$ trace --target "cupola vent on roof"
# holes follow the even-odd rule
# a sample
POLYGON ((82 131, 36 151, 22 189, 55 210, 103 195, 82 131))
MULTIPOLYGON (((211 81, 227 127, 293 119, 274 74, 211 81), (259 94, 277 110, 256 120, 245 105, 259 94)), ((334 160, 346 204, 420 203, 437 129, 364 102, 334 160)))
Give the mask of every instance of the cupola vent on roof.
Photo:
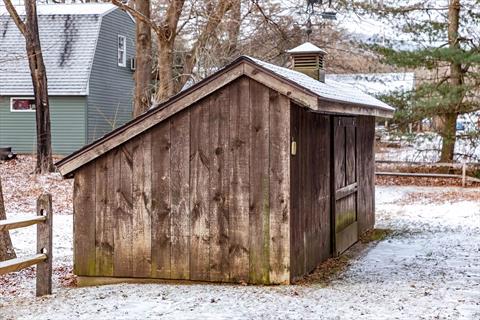
POLYGON ((303 73, 313 78, 322 82, 325 82, 325 65, 324 59, 326 52, 309 42, 303 44, 286 52, 290 55, 292 69, 303 73))

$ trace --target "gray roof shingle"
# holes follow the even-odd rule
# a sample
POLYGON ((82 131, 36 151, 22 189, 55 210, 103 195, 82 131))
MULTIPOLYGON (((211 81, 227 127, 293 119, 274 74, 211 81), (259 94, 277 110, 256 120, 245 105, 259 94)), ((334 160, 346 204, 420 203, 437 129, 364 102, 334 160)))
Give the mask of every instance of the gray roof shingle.
MULTIPOLYGON (((111 4, 98 4, 86 5, 82 4, 81 10, 79 5, 38 5, 38 14, 40 38, 44 60, 47 72, 49 95, 87 95, 89 77, 101 23, 101 16, 117 8, 111 4)), ((0 95, 33 95, 33 90, 30 73, 26 56, 25 41, 15 24, 5 12, 0 10, 0 95)))
POLYGON ((255 63, 283 78, 296 84, 310 91, 319 97, 328 100, 336 101, 342 103, 359 104, 389 111, 394 111, 395 109, 387 104, 370 95, 365 93, 358 89, 348 84, 327 79, 325 83, 316 80, 300 72, 268 63, 251 57, 246 57, 255 63))

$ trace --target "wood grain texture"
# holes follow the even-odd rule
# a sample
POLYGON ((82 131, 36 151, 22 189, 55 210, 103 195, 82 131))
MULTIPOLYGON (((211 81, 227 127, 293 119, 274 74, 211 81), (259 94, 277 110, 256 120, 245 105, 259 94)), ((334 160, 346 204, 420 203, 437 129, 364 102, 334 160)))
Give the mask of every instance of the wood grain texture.
POLYGON ((206 99, 198 103, 190 109, 190 191, 190 234, 191 232, 189 254, 190 252, 190 279, 195 280, 209 280, 210 233, 209 229, 210 225, 209 216, 209 174, 211 163, 209 151, 209 144, 211 143, 209 135, 209 115, 210 99, 206 99))
POLYGON ((0 232, 2 232, 14 229, 26 227, 32 225, 45 221, 45 217, 39 216, 35 217, 19 218, 13 218, 6 220, 0 220, 0 232))
POLYGON ((331 193, 330 188, 331 178, 331 116, 309 112, 305 109, 293 104, 291 108, 291 139, 297 141, 297 154, 291 156, 291 169, 290 186, 291 194, 290 198, 291 218, 290 228, 291 240, 291 277, 292 281, 315 269, 317 265, 331 256, 331 193))
POLYGON ((243 64, 230 67, 228 73, 217 74, 207 81, 203 81, 200 88, 196 90, 186 90, 180 94, 174 99, 170 100, 163 106, 140 116, 126 125, 96 142, 87 148, 73 154, 63 160, 58 162, 57 166, 62 175, 65 176, 73 172, 90 161, 92 161, 106 152, 119 146, 150 128, 189 107, 203 98, 240 77, 244 74, 244 68, 243 64))
POLYGON ((189 203, 190 151, 190 113, 187 111, 179 113, 171 120, 171 149, 170 153, 171 195, 171 213, 172 217, 171 232, 171 248, 172 252, 171 259, 171 277, 175 279, 189 279, 190 275, 190 208, 189 203))
POLYGON ((170 165, 171 138, 170 135, 170 120, 157 126, 152 129, 152 227, 152 277, 159 278, 171 278, 171 190, 170 165))
POLYGON ((131 141, 132 147, 132 156, 133 166, 132 173, 133 191, 132 234, 133 274, 138 277, 146 277, 151 275, 151 228, 152 184, 152 160, 151 137, 151 131, 147 131, 142 134, 131 141))
POLYGON ((39 263, 46 261, 48 255, 42 254, 38 254, 29 256, 12 259, 0 262, 0 276, 13 272, 19 271, 26 268, 39 263))
POLYGON ((95 275, 96 263, 95 234, 95 214, 96 190, 95 186, 96 174, 96 163, 94 162, 82 167, 75 176, 73 197, 74 215, 74 273, 77 275, 95 275))
POLYGON ((361 234, 373 228, 375 223, 375 166, 374 149, 375 135, 375 118, 373 117, 362 116, 358 118, 357 151, 358 191, 358 200, 357 204, 358 208, 358 217, 359 233, 361 234))
POLYGON ((53 235, 53 220, 52 197, 50 194, 41 194, 37 200, 37 215, 47 217, 44 222, 37 224, 37 255, 45 254, 47 258, 37 264, 36 273, 36 295, 37 297, 53 293, 52 292, 53 252, 53 243, 52 239, 53 235))
POLYGON ((249 105, 250 97, 250 84, 248 78, 242 78, 230 87, 230 112, 229 119, 230 133, 229 142, 232 164, 230 168, 230 185, 231 191, 229 195, 229 245, 230 277, 233 281, 238 282, 243 281, 248 283, 249 271, 249 191, 250 186, 249 173, 250 150, 249 146, 250 142, 250 109, 249 105))
POLYGON ((270 201, 269 160, 269 89, 255 81, 250 80, 250 102, 251 114, 250 121, 251 125, 250 130, 250 142, 251 146, 250 159, 250 189, 249 238, 250 253, 249 258, 250 262, 249 281, 252 283, 269 283, 270 225, 270 201))
POLYGON ((133 251, 133 172, 132 145, 128 143, 118 148, 114 156, 114 186, 116 190, 115 199, 115 209, 114 248, 114 275, 122 277, 130 277, 134 276, 133 267, 134 260, 133 251))
POLYGON ((355 118, 349 117, 335 117, 334 128, 335 141, 334 142, 334 174, 336 178, 335 185, 335 247, 334 254, 339 255, 358 240, 357 223, 357 185, 356 181, 357 177, 356 173, 357 169, 356 160, 357 155, 356 138, 356 123, 355 118))
POLYGON ((215 95, 210 103, 209 118, 209 126, 210 148, 209 153, 211 161, 209 181, 210 231, 210 263, 209 268, 211 281, 230 281, 229 239, 229 215, 230 211, 229 204, 229 197, 230 171, 233 165, 229 148, 230 132, 229 118, 230 116, 230 92, 229 88, 225 88, 215 95))
POLYGON ((290 279, 290 172, 290 103, 289 99, 275 91, 269 90, 269 137, 270 141, 269 148, 269 174, 270 178, 269 183, 270 230, 269 257, 269 279, 270 283, 289 283, 290 279))
POLYGON ((95 235, 96 257, 96 275, 113 276, 113 261, 114 239, 114 214, 113 210, 115 203, 115 191, 113 187, 113 172, 114 160, 113 153, 108 153, 98 159, 96 165, 96 181, 95 222, 96 226, 95 235))
POLYGON ((290 177, 290 209, 291 213, 290 222, 290 280, 293 281, 302 275, 303 264, 303 260, 298 257, 303 251, 303 242, 300 241, 301 237, 300 214, 300 199, 301 195, 300 184, 300 158, 299 153, 304 151, 301 147, 300 134, 300 107, 292 103, 290 110, 291 126, 291 142, 295 142, 297 146, 297 153, 294 155, 290 155, 291 176, 290 177))

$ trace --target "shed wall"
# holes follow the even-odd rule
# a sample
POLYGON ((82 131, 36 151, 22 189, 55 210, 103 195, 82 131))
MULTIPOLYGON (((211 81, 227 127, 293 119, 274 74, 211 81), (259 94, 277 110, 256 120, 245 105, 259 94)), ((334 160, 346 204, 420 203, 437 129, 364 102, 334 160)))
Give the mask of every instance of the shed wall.
POLYGON ((292 103, 291 113, 292 129, 292 138, 297 144, 296 154, 291 156, 291 275, 292 279, 308 274, 321 262, 331 256, 331 194, 330 190, 331 168, 331 116, 311 112, 292 103))
POLYGON ((81 276, 106 276, 177 279, 259 283, 287 283, 290 279, 290 199, 289 194, 290 172, 290 124, 289 99, 244 76, 204 99, 79 169, 75 174, 74 193, 74 272, 81 276))
POLYGON ((368 230, 374 228, 375 220, 375 146, 375 117, 363 116, 357 116, 358 133, 357 136, 357 161, 358 183, 357 206, 357 212, 359 227, 359 234, 363 234, 368 230))
MULTIPOLYGON (((291 137, 297 146, 296 154, 291 156, 291 227, 290 231, 291 251, 291 279, 293 280, 311 272, 322 262, 332 256, 333 235, 332 198, 332 179, 341 180, 341 176, 332 176, 333 150, 333 144, 342 143, 335 140, 332 127, 334 116, 311 112, 292 103, 291 112, 291 137)), ((356 135, 356 141, 351 141, 347 148, 356 148, 356 168, 348 169, 355 171, 358 183, 358 191, 353 201, 356 201, 356 219, 358 223, 358 235, 374 227, 374 183, 375 179, 374 168, 374 148, 375 118, 367 116, 356 116, 354 120, 357 124, 356 135)))
POLYGON ((134 84, 134 72, 130 70, 130 66, 129 59, 135 56, 135 25, 128 14, 117 8, 103 17, 98 38, 89 81, 88 112, 88 129, 87 142, 91 142, 97 139, 131 119, 132 115, 132 107, 134 84), (126 37, 126 51, 127 63, 126 67, 118 66, 117 55, 118 35, 122 35, 126 37))
MULTIPOLYGON (((54 154, 66 155, 82 147, 85 143, 86 114, 85 97, 76 96, 72 97, 67 96, 65 97, 54 96, 50 98, 52 148, 54 154)), ((11 112, 10 107, 10 97, 4 96, 0 98, 0 146, 12 146, 14 151, 20 153, 34 153, 36 149, 36 127, 35 112, 11 112)))

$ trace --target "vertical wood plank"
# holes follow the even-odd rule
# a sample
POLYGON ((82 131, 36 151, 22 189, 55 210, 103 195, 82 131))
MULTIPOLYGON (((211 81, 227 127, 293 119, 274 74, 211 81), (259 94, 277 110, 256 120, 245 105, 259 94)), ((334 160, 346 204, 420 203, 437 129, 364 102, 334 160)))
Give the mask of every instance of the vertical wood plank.
POLYGON ((249 105, 250 95, 249 82, 248 78, 241 78, 230 86, 230 109, 229 122, 230 130, 229 145, 231 156, 232 164, 230 168, 230 181, 231 191, 229 194, 229 238, 230 276, 232 280, 238 282, 248 282, 249 270, 249 191, 250 186, 249 177, 249 137, 250 109, 249 105))
POLYGON ((210 104, 209 117, 209 125, 210 131, 209 136, 211 141, 209 153, 211 159, 209 189, 210 215, 210 280, 215 281, 228 281, 230 264, 229 257, 229 179, 229 171, 233 164, 230 159, 231 152, 229 150, 230 129, 229 122, 230 99, 229 94, 230 90, 228 87, 221 90, 218 94, 214 96, 210 104))
POLYGON ((311 204, 307 199, 311 191, 310 186, 310 174, 307 170, 308 157, 309 153, 309 136, 308 138, 309 125, 307 115, 307 111, 304 109, 300 109, 299 118, 299 141, 300 145, 298 154, 299 162, 299 177, 300 181, 299 190, 299 199, 298 244, 299 248, 298 253, 299 264, 300 268, 299 271, 301 275, 305 275, 307 268, 307 248, 306 229, 307 227, 306 222, 307 216, 311 209, 311 204))
POLYGON ((288 98, 279 94, 279 93, 270 89, 269 96, 269 105, 270 109, 269 116, 269 137, 270 141, 269 150, 270 158, 269 165, 270 179, 269 183, 270 231, 270 242, 269 246, 270 250, 270 266, 269 277, 270 283, 289 283, 290 279, 290 187, 290 102, 288 98))
POLYGON ((361 234, 374 227, 375 221, 375 204, 374 200, 375 190, 375 176, 374 172, 375 168, 374 155, 375 131, 375 117, 359 116, 358 118, 357 151, 358 189, 358 203, 357 213, 359 225, 359 233, 361 234))
POLYGON ((190 243, 190 279, 195 280, 209 280, 209 238, 210 234, 209 229, 209 171, 210 167, 209 146, 210 141, 209 132, 209 110, 210 100, 207 98, 190 108, 190 206, 190 230, 191 234, 190 243))
POLYGON ((113 276, 113 261, 114 221, 113 210, 115 194, 113 186, 113 153, 107 153, 96 160, 96 208, 95 212, 96 216, 96 229, 95 233, 96 251, 96 270, 95 274, 98 276, 113 276))
POLYGON ((171 147, 170 132, 170 121, 166 121, 158 125, 152 129, 152 230, 152 277, 159 278, 171 278, 171 213, 170 202, 171 198, 170 189, 170 151, 171 147))
POLYGON ((292 104, 290 108, 291 126, 291 141, 296 143, 297 146, 296 155, 290 155, 291 168, 290 189, 290 206, 291 210, 290 225, 290 280, 293 281, 298 277, 302 275, 302 266, 301 259, 299 259, 302 247, 300 241, 300 192, 300 158, 299 153, 303 151, 301 144, 299 130, 300 132, 300 107, 294 104, 292 104))
POLYGON ((40 254, 42 253, 47 255, 47 259, 37 264, 36 271, 36 295, 37 297, 53 293, 52 292, 52 273, 53 269, 52 266, 53 258, 52 251, 53 247, 52 243, 53 227, 53 223, 52 196, 49 194, 41 194, 37 200, 37 215, 46 217, 45 221, 37 224, 37 253, 40 254))
POLYGON ((340 117, 334 117, 334 124, 335 128, 334 133, 334 147, 335 177, 335 190, 345 186, 346 184, 345 171, 346 173, 345 141, 345 127, 344 127, 340 117))
POLYGON ((320 233, 321 235, 319 241, 321 245, 320 248, 320 256, 318 262, 322 262, 331 256, 331 191, 331 186, 330 182, 331 178, 331 120, 332 116, 321 116, 320 120, 321 122, 319 135, 321 140, 322 145, 316 162, 320 170, 318 178, 319 186, 319 193, 316 211, 319 212, 320 217, 320 233))
POLYGON ((133 170, 132 168, 133 194, 132 231, 133 273, 135 277, 149 277, 151 273, 151 202, 152 198, 151 187, 152 182, 151 135, 151 131, 148 131, 130 141, 132 145, 133 170))
POLYGON ((115 227, 114 232, 114 276, 123 277, 133 277, 133 227, 133 181, 132 183, 133 171, 132 146, 129 141, 125 144, 120 146, 115 150, 114 161, 114 185, 116 189, 115 227))
POLYGON ((356 127, 353 125, 349 125, 345 127, 346 140, 346 181, 346 185, 353 184, 351 183, 357 182, 356 171, 356 160, 357 156, 356 151, 356 127))
POLYGON ((249 239, 250 253, 249 257, 250 263, 250 273, 249 278, 251 283, 269 283, 269 275, 270 229, 269 225, 270 221, 269 161, 269 90, 264 86, 255 81, 250 80, 250 97, 251 117, 250 142, 251 146, 250 159, 250 213, 249 217, 250 233, 249 239))
POLYGON ((190 168, 189 164, 190 148, 190 114, 188 109, 175 115, 171 120, 171 150, 170 154, 171 182, 171 250, 171 277, 174 279, 189 279, 190 261, 190 219, 189 196, 189 184, 190 168))
POLYGON ((96 257, 95 242, 95 197, 96 193, 95 186, 95 161, 81 168, 75 175, 73 200, 74 214, 74 274, 82 276, 90 276, 95 275, 95 261, 96 257))

